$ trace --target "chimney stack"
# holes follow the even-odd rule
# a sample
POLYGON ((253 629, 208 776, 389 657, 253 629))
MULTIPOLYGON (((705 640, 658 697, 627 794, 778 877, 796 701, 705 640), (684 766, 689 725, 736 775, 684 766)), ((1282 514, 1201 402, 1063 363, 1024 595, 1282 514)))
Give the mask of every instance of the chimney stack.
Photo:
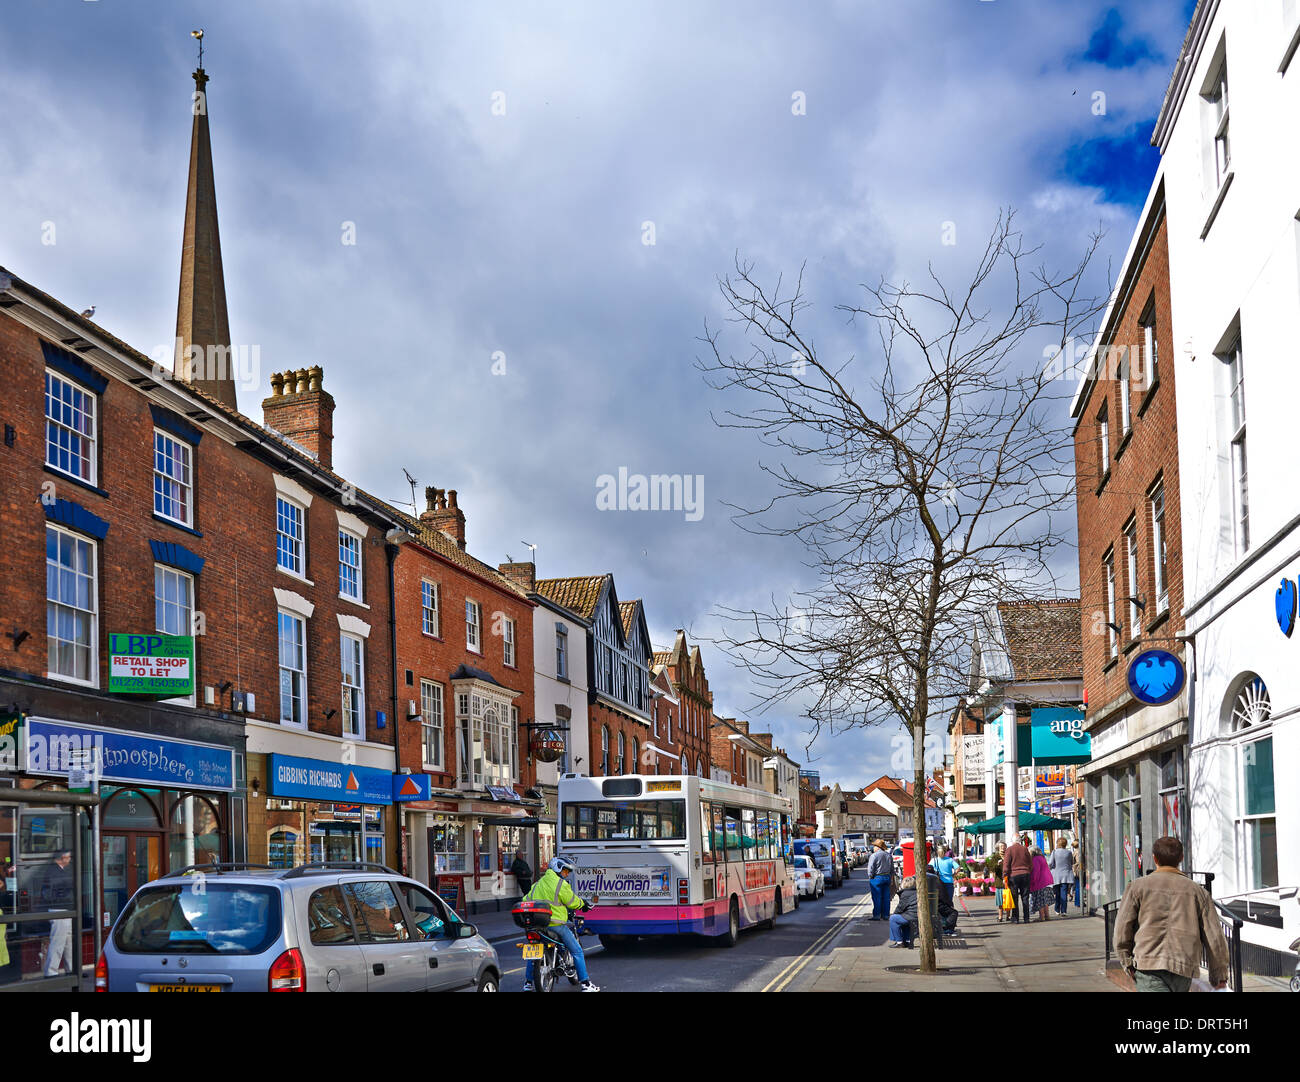
POLYGON ((466 547, 465 530, 465 514, 457 507, 457 490, 445 490, 426 486, 426 511, 419 515, 421 523, 433 529, 439 530, 453 540, 463 551, 466 547))
POLYGON ((536 586, 536 570, 534 562, 501 563, 498 568, 501 574, 529 593, 535 592, 536 586))
POLYGON ((335 402, 331 395, 322 389, 323 371, 319 365, 312 368, 273 373, 270 378, 272 393, 262 404, 265 425, 301 445, 312 454, 324 468, 332 470, 332 424, 335 402))

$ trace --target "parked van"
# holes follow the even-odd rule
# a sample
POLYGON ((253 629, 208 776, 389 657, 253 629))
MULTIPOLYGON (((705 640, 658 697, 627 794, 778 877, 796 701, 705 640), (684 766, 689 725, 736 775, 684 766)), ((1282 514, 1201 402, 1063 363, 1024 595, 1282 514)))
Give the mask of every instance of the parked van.
POLYGON ((796 855, 806 855, 812 858, 817 867, 822 870, 827 887, 838 888, 842 882, 842 862, 838 855, 834 839, 828 838, 794 839, 793 847, 796 855))

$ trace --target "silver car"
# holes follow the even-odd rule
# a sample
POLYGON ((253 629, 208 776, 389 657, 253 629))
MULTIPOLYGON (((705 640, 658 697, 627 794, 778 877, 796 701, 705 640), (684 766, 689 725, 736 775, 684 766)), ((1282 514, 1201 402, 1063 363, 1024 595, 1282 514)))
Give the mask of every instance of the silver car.
POLYGON ((279 870, 241 863, 187 868, 146 884, 133 896, 113 926, 96 967, 96 991, 386 991, 499 991, 500 965, 495 949, 427 887, 378 864, 324 863, 279 870))

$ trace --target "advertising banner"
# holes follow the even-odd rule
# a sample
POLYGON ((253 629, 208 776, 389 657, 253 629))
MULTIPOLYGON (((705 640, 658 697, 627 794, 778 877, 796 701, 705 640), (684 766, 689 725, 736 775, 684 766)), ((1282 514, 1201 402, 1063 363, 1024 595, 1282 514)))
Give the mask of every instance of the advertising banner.
POLYGON ((980 735, 963 737, 963 771, 966 785, 980 784, 985 771, 984 736, 980 735))
POLYGON ((109 655, 110 665, 108 689, 109 693, 141 695, 165 698, 187 696, 194 692, 193 638, 189 636, 109 634, 109 655))
POLYGON ((670 900, 673 896, 671 888, 671 868, 666 866, 599 867, 578 867, 573 876, 573 889, 579 896, 588 897, 597 893, 602 901, 633 900, 670 900))

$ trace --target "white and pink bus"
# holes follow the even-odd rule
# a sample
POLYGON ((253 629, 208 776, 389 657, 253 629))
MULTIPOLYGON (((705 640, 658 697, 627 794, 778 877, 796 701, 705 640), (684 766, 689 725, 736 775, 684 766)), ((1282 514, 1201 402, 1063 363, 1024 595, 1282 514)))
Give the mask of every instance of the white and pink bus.
POLYGON ((599 905, 583 916, 607 947, 637 936, 694 933, 717 937, 720 944, 735 945, 740 929, 760 924, 770 927, 774 919, 796 907, 795 883, 791 874, 791 808, 789 800, 764 792, 689 775, 594 777, 564 775, 558 783, 558 851, 577 864, 575 888, 582 897, 599 896, 599 905))

